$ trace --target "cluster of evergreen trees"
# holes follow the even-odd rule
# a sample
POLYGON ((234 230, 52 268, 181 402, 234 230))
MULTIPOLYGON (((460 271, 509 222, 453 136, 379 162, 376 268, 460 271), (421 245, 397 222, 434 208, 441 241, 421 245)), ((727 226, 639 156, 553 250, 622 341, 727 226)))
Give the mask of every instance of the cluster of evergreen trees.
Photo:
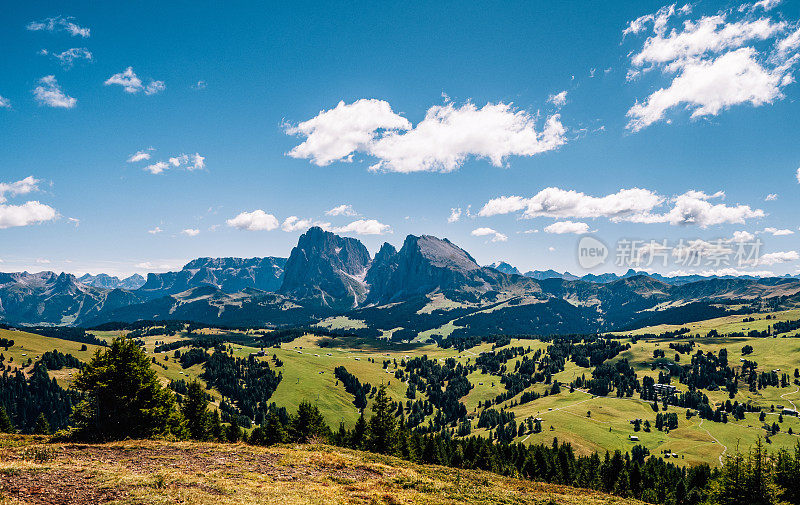
POLYGON ((0 377, 0 432, 7 432, 18 430, 24 433, 40 433, 45 431, 43 422, 47 425, 46 431, 65 428, 69 423, 74 404, 78 403, 79 395, 74 391, 65 390, 49 377, 47 367, 40 363, 36 363, 27 378, 19 369, 12 374, 5 370, 0 377))
POLYGON ((201 377, 207 382, 208 386, 217 389, 223 396, 235 403, 235 408, 227 409, 232 418, 238 418, 239 414, 251 420, 257 421, 265 416, 269 408, 269 400, 282 379, 282 374, 274 371, 266 361, 258 360, 251 356, 247 358, 236 358, 225 352, 217 350, 205 362, 204 371, 201 377))
POLYGON ((71 368, 82 369, 84 365, 82 362, 72 355, 63 353, 57 350, 44 352, 39 360, 48 370, 60 370, 64 368, 71 368))
POLYGON ((353 404, 357 409, 362 410, 367 406, 367 396, 371 391, 372 388, 369 383, 362 384, 356 376, 348 372, 344 366, 337 366, 334 370, 335 377, 340 381, 341 381, 346 391, 354 396, 353 404))

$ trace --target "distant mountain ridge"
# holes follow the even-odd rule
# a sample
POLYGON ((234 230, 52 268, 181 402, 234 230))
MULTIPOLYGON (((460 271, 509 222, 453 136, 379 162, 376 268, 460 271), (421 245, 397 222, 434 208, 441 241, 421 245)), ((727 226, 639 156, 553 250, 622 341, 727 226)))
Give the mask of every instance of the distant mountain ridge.
POLYGON ((116 276, 111 276, 104 273, 93 275, 87 273, 76 279, 80 283, 96 287, 108 289, 118 289, 134 290, 138 289, 144 285, 146 281, 144 277, 137 273, 123 279, 116 276))
POLYGON ((149 273, 146 282, 136 290, 142 297, 153 298, 179 293, 195 287, 206 286, 213 286, 227 293, 235 293, 250 288, 266 291, 276 291, 281 287, 286 259, 275 257, 247 258, 211 258, 205 257, 190 261, 179 272, 149 273))
POLYGON ((386 242, 372 258, 362 242, 313 227, 301 236, 288 258, 197 258, 178 271, 148 274, 146 281, 135 276, 122 280, 108 275, 81 276, 43 272, 0 273, 0 321, 16 324, 92 325, 110 321, 133 321, 139 319, 182 319, 230 325, 293 325, 324 324, 331 316, 345 316, 366 335, 415 338, 418 332, 463 334, 588 332, 632 327, 650 321, 680 323, 698 317, 715 317, 726 313, 729 302, 749 304, 776 297, 800 300, 800 281, 793 278, 708 278, 696 276, 673 278, 631 270, 623 275, 609 274, 575 276, 550 270, 520 273, 506 261, 482 268, 468 252, 444 238, 408 235, 399 250, 386 242))
MULTIPOLYGON (((764 278, 762 277, 743 275, 710 275, 706 276, 698 274, 669 276, 630 269, 625 273, 621 275, 615 273, 587 274, 579 277, 568 272, 561 273, 551 269, 542 271, 538 270, 528 271, 521 275, 538 280, 554 279, 571 280, 569 281, 580 280, 596 283, 604 284, 623 279, 638 276, 647 276, 674 285, 678 285, 715 279, 732 279, 759 280, 764 278)), ((489 267, 508 274, 516 274, 520 271, 515 267, 505 262, 492 263, 489 267)), ((795 279, 799 276, 792 276, 787 274, 778 278, 795 279)))

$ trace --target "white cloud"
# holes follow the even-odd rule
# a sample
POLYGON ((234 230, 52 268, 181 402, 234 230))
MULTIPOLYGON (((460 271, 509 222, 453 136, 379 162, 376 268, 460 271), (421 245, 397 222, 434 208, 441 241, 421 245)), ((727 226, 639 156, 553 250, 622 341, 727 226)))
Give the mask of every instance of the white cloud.
POLYGON ((331 228, 331 231, 337 233, 353 233, 361 235, 381 235, 389 233, 392 233, 391 227, 376 220, 372 219, 363 219, 359 220, 356 220, 344 226, 331 228))
POLYGON ((668 223, 674 225, 683 225, 694 224, 704 228, 709 226, 727 223, 744 223, 746 219, 764 217, 764 211, 744 205, 730 206, 723 204, 713 204, 708 200, 725 197, 721 191, 712 196, 700 191, 690 191, 669 200, 650 190, 637 188, 623 189, 616 193, 600 197, 591 196, 577 191, 550 187, 529 198, 517 196, 502 196, 489 200, 479 212, 479 216, 485 217, 524 211, 522 218, 549 217, 565 219, 570 218, 607 218, 615 222, 625 221, 640 223, 668 223), (672 206, 665 212, 659 212, 658 208, 665 204, 672 206))
MULTIPOLYGON (((548 101, 556 106, 560 107, 566 104, 567 100, 567 96, 568 92, 565 90, 556 94, 552 94, 548 97, 548 101)), ((593 77, 593 70, 592 75, 593 77)))
POLYGON ((733 242, 742 243, 747 242, 751 242, 755 240, 755 234, 745 231, 736 231, 733 235, 733 242))
POLYGON ((460 208, 451 208, 451 212, 447 220, 448 223, 454 223, 459 221, 462 214, 462 209, 460 208))
POLYGON ((127 160, 128 163, 133 163, 150 159, 151 157, 150 151, 154 148, 150 148, 146 150, 140 150, 130 156, 127 160))
POLYGON ((690 13, 691 9, 676 9, 674 4, 656 13, 633 20, 623 32, 623 36, 650 31, 640 49, 631 53, 631 67, 628 72, 629 80, 654 69, 660 69, 671 81, 669 85, 652 92, 645 100, 636 102, 627 112, 629 119, 627 128, 636 132, 663 119, 668 111, 679 106, 691 111, 691 117, 715 116, 733 106, 748 103, 757 107, 783 98, 782 88, 793 82, 792 71, 800 56, 791 53, 800 43, 800 33, 796 45, 792 35, 778 42, 777 37, 786 30, 787 22, 763 17, 756 18, 740 10, 739 19, 730 19, 737 13, 730 11, 672 23, 679 18, 690 13), (766 44, 772 49, 763 49, 766 44))
POLYGON ((774 236, 785 236, 794 234, 795 233, 791 230, 787 229, 779 229, 772 227, 768 227, 763 230, 764 233, 768 233, 773 235, 774 236))
POLYGON ((527 218, 542 217, 565 218, 593 218, 604 217, 612 219, 621 219, 627 216, 638 215, 650 211, 663 202, 664 198, 651 191, 639 188, 623 189, 616 193, 601 197, 596 197, 572 190, 565 190, 550 186, 530 198, 525 198, 518 196, 505 196, 492 199, 483 206, 478 215, 483 217, 516 212, 524 210, 523 217, 527 218))
POLYGON ((164 81, 154 80, 146 85, 143 92, 147 95, 151 95, 156 94, 162 91, 166 88, 164 81))
POLYGON ((550 246, 549 248, 548 246, 548 251, 553 252, 557 249, 556 248, 552 246, 550 246))
POLYGON ((634 131, 638 131, 664 118, 666 111, 683 103, 692 112, 691 117, 714 116, 731 106, 746 103, 759 106, 783 97, 781 88, 787 84, 790 67, 783 66, 773 69, 764 68, 755 58, 755 51, 751 48, 746 47, 723 55, 714 60, 689 63, 684 66, 681 74, 673 80, 669 88, 663 88, 653 93, 642 103, 637 102, 626 114, 630 119, 627 127, 634 131))
MULTIPOLYGON (((667 23, 672 16, 675 15, 675 4, 660 8, 658 12, 642 16, 630 22, 623 32, 623 37, 632 34, 638 34, 642 32, 646 29, 648 24, 652 24, 654 33, 663 34, 667 23)), ((680 9, 683 11, 688 8, 691 9, 688 5, 680 9)))
POLYGON ((149 172, 153 174, 159 174, 170 168, 169 164, 163 161, 158 161, 158 162, 145 166, 144 170, 149 172))
POLYGON ((778 42, 777 47, 778 55, 784 57, 793 51, 800 47, 800 26, 793 31, 793 32, 783 39, 778 42))
POLYGON ((472 236, 482 237, 483 236, 490 236, 492 242, 503 242, 507 241, 507 236, 491 228, 485 227, 474 229, 471 233, 472 236))
POLYGON ((127 93, 139 93, 143 88, 142 82, 131 68, 133 67, 128 67, 124 72, 115 74, 104 82, 105 85, 114 85, 114 84, 122 86, 127 93))
POLYGON ((0 108, 11 108, 11 102, 6 98, 0 95, 0 108))
POLYGON ((75 18, 69 17, 65 18, 61 16, 57 16, 55 17, 47 18, 42 21, 35 22, 31 22, 25 27, 30 31, 47 31, 51 32, 66 31, 73 36, 79 36, 87 39, 90 35, 90 28, 82 27, 72 21, 75 18))
POLYGON ((190 229, 183 229, 181 233, 190 237, 194 237, 198 235, 199 235, 200 231, 199 229, 194 229, 188 228, 190 229))
POLYGON ((148 230, 148 233, 151 234, 155 235, 156 234, 162 233, 164 231, 158 226, 156 226, 156 227, 150 230, 148 230))
POLYGON ((205 167, 205 157, 198 154, 200 153, 196 153, 190 157, 192 161, 191 165, 186 168, 191 171, 194 170, 203 170, 205 167))
POLYGON ((4 203, 7 199, 5 195, 7 194, 14 196, 31 193, 38 190, 38 184, 40 181, 32 176, 29 176, 21 180, 11 183, 4 183, 0 182, 0 203, 4 203))
POLYGON ((770 194, 769 194, 765 197, 765 201, 774 201, 778 200, 778 194, 772 193, 770 194))
POLYGON ((207 85, 206 81, 202 80, 201 80, 191 87, 194 89, 199 90, 205 89, 207 86, 207 85))
MULTIPOLYGON (((202 170, 205 168, 205 158, 198 153, 191 155, 183 153, 172 157, 169 157, 167 161, 161 161, 145 166, 143 169, 153 174, 160 174, 169 169, 182 167, 189 171, 202 170)), ((150 155, 145 151, 139 151, 127 160, 130 162, 149 159, 150 155)))
POLYGON ((151 95, 159 92, 165 89, 164 81, 156 81, 151 79, 149 83, 145 86, 142 81, 133 70, 132 67, 127 67, 125 71, 113 75, 104 82, 105 85, 118 85, 122 87, 125 92, 132 94, 136 94, 143 91, 147 95, 151 95))
POLYGON ((656 34, 646 39, 641 51, 633 55, 631 60, 634 67, 643 67, 647 65, 673 65, 666 70, 676 70, 686 63, 709 53, 719 53, 729 49, 739 48, 750 41, 764 40, 774 36, 784 28, 784 23, 775 23, 765 18, 727 23, 725 14, 705 16, 695 22, 688 20, 684 23, 681 30, 671 30, 668 35, 656 34))
POLYGON ((170 164, 174 167, 178 167, 182 165, 183 164, 187 164, 188 162, 188 155, 184 154, 174 157, 170 157, 168 160, 170 164))
POLYGON ((674 207, 664 214, 653 214, 647 213, 637 216, 632 216, 629 221, 643 223, 668 223, 672 225, 697 225, 704 229, 710 226, 725 224, 744 224, 749 219, 765 217, 765 213, 759 209, 753 209, 749 206, 745 205, 728 206, 724 204, 712 204, 709 200, 725 197, 724 192, 719 192, 712 195, 707 194, 701 191, 689 191, 670 200, 674 207))
POLYGON ((760 0, 749 6, 745 5, 740 7, 740 10, 749 8, 752 10, 763 9, 764 11, 768 11, 772 9, 778 5, 782 3, 782 0, 760 0))
POLYGON ((589 232, 589 227, 588 223, 568 221, 558 221, 544 228, 544 232, 554 234, 584 234, 589 232))
MULTIPOLYGON (((57 211, 51 207, 36 201, 29 201, 19 205, 10 205, 6 204, 8 197, 23 195, 38 191, 38 185, 41 181, 31 176, 9 183, 0 183, 0 229, 29 225, 54 220, 59 217, 57 211)), ((70 218, 71 223, 78 221, 70 218)))
POLYGON ((797 261, 800 257, 797 251, 780 251, 782 252, 777 252, 761 255, 758 261, 759 264, 768 265, 772 265, 797 261))
POLYGON ((48 55, 59 61, 62 66, 66 69, 70 69, 76 61, 83 60, 89 62, 93 62, 93 55, 87 48, 83 47, 84 48, 71 48, 59 53, 53 53, 43 49, 38 53, 42 55, 48 55))
POLYGON ((137 268, 145 270, 168 270, 174 267, 173 265, 165 264, 155 264, 149 261, 144 261, 146 262, 141 262, 134 265, 137 268))
POLYGON ((226 221, 228 226, 242 230, 253 231, 269 231, 278 228, 279 222, 275 216, 260 209, 250 212, 242 212, 235 217, 226 221))
POLYGON ((411 125, 409 121, 393 112, 388 102, 374 99, 361 99, 351 104, 346 104, 342 101, 333 109, 322 111, 314 118, 286 128, 287 134, 305 136, 306 140, 291 150, 288 155, 295 158, 311 159, 317 166, 325 166, 335 161, 351 161, 354 152, 366 150, 381 130, 410 129, 411 125))
POLYGON ((798 168, 796 173, 796 177, 798 181, 799 184, 800 182, 800 168, 798 168))
POLYGON ((74 108, 78 100, 65 94, 58 84, 54 75, 49 75, 39 79, 39 85, 32 91, 37 102, 41 105, 45 105, 58 108, 74 108))
POLYGON ((314 221, 310 219, 301 219, 296 216, 290 216, 286 218, 281 226, 281 229, 286 232, 303 231, 313 226, 318 226, 324 229, 329 229, 331 223, 314 221))
POLYGON ((314 118, 286 130, 288 134, 305 136, 306 140, 290 151, 288 155, 297 158, 311 159, 314 164, 324 166, 336 161, 351 161, 358 151, 379 159, 370 169, 405 173, 421 171, 434 171, 449 172, 457 169, 470 157, 489 159, 494 166, 501 166, 507 156, 530 156, 554 149, 566 143, 565 130, 558 115, 551 116, 545 122, 543 131, 539 133, 536 128, 536 118, 524 111, 518 111, 509 104, 488 104, 479 109, 470 102, 456 108, 452 103, 431 107, 422 121, 413 127, 408 120, 394 113, 386 101, 361 99, 351 104, 339 103, 336 108, 322 112, 314 118))
POLYGON ((21 205, 12 205, 0 204, 0 229, 30 225, 53 220, 57 218, 58 214, 53 208, 38 201, 29 201, 21 205))
POLYGON ((347 204, 341 204, 325 212, 326 215, 333 216, 357 216, 358 214, 351 205, 347 204))

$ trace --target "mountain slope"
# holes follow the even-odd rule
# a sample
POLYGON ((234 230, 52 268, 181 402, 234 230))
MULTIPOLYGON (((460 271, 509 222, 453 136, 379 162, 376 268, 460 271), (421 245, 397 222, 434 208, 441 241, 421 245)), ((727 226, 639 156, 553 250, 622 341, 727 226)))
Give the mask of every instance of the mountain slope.
POLYGON ((49 324, 58 325, 73 324, 90 314, 102 312, 105 307, 111 308, 138 303, 142 301, 135 294, 121 290, 108 290, 79 283, 74 275, 64 273, 42 272, 32 274, 25 272, 21 273, 0 273, 0 320, 21 324, 49 324))
POLYGON ((492 291, 511 289, 538 291, 538 287, 535 282, 516 276, 510 276, 493 268, 480 267, 471 255, 448 240, 425 235, 419 236, 409 235, 405 240, 403 246, 396 254, 389 256, 388 251, 380 263, 376 261, 371 269, 380 268, 385 271, 380 274, 367 273, 372 281, 367 299, 368 303, 389 303, 436 291, 449 292, 456 292, 463 297, 474 298, 492 291), (394 266, 390 268, 384 266, 390 263, 394 266))
POLYGON ((432 505, 510 503, 522 505, 548 503, 556 505, 605 505, 641 503, 593 491, 504 477, 488 472, 415 464, 395 458, 323 445, 288 445, 265 448, 239 444, 181 443, 134 441, 95 445, 62 445, 55 453, 54 459, 41 465, 19 459, 19 445, 31 446, 36 440, 29 436, 25 441, 14 440, 13 449, 0 449, 1 492, 4 496, 27 503, 45 503, 41 497, 60 497, 58 504, 99 503, 115 500, 126 503, 152 503, 175 502, 216 505, 265 503, 298 504, 378 503, 399 505, 423 503, 432 505))
POLYGON ((365 299, 367 291, 366 278, 367 270, 371 260, 368 250, 359 240, 347 237, 342 237, 313 226, 299 238, 297 246, 293 249, 286 263, 284 278, 279 293, 319 306, 340 309, 354 308, 365 299))
POLYGON ((194 287, 205 286, 213 286, 227 293, 236 293, 248 288, 252 288, 264 291, 277 291, 282 281, 286 259, 275 257, 251 258, 198 258, 187 263, 179 272, 149 273, 146 282, 136 293, 145 298, 154 298, 182 292, 194 287))

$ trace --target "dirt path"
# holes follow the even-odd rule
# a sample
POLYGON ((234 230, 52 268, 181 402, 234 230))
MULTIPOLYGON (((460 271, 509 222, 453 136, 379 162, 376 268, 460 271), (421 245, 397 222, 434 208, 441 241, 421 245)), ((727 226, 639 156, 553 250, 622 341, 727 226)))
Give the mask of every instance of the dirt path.
POLYGON ((794 410, 797 410, 797 407, 793 400, 786 398, 787 395, 791 395, 800 392, 800 386, 798 386, 796 390, 792 392, 782 394, 782 395, 779 396, 784 399, 790 403, 793 407, 794 410))
POLYGON ((697 426, 702 429, 718 444, 723 448, 723 452, 719 455, 719 461, 721 466, 724 466, 724 456, 727 451, 727 446, 723 444, 715 437, 711 433, 711 432, 702 426, 705 420, 706 419, 701 419, 701 421, 697 426))

